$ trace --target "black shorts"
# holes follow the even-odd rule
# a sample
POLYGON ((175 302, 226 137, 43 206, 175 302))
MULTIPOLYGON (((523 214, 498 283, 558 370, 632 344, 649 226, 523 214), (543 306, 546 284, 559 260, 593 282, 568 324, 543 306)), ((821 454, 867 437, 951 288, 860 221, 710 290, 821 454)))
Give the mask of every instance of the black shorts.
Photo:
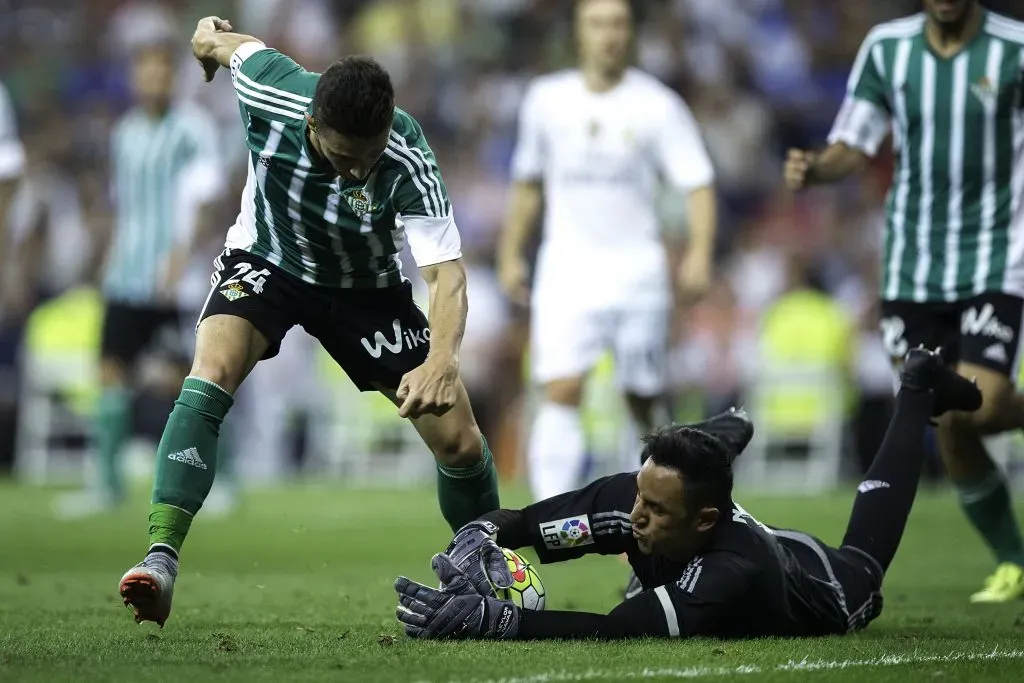
POLYGON ((105 309, 101 340, 101 357, 119 360, 126 364, 134 364, 143 351, 151 347, 167 356, 169 361, 187 363, 187 353, 185 349, 181 314, 176 307, 151 305, 147 306, 108 301, 105 309))
POLYGON ((300 325, 321 344, 361 391, 397 388, 404 374, 422 364, 429 350, 429 329, 427 319, 414 302, 410 282, 384 289, 337 289, 309 284, 261 258, 244 251, 228 249, 216 260, 211 290, 198 322, 214 315, 231 315, 246 319, 262 333, 269 343, 264 359, 275 357, 286 334, 294 325, 300 325))
POLYGON ((882 301, 880 326, 886 350, 894 360, 901 360, 909 349, 922 345, 932 349, 941 347, 943 357, 949 363, 964 362, 986 367, 1015 380, 1019 368, 1021 323, 1024 312, 1024 299, 1004 293, 986 293, 960 302, 922 303, 899 301, 882 301))

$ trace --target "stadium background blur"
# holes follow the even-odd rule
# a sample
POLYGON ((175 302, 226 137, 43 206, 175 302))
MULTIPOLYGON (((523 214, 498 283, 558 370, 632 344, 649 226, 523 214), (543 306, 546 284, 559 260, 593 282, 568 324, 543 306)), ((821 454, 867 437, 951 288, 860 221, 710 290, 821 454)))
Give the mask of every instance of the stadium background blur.
MULTIPOLYGON (((358 52, 376 56, 392 73, 400 105, 419 119, 437 155, 454 204, 469 269, 471 313, 462 355, 465 379, 505 480, 521 473, 520 456, 531 394, 523 378, 527 317, 504 301, 494 276, 493 258, 505 208, 518 105, 529 78, 573 63, 568 0, 85 0, 0 0, 0 78, 10 91, 27 157, 26 172, 4 224, 7 243, 0 300, 0 471, 15 470, 30 480, 59 481, 79 477, 94 385, 100 315, 95 237, 108 221, 108 140, 113 121, 129 104, 127 61, 133 46, 170 37, 181 43, 179 97, 197 100, 215 115, 232 178, 218 215, 225 231, 234 220, 244 176, 244 152, 236 102, 226 73, 205 87, 187 41, 199 16, 218 14, 317 71, 340 55, 358 52)), ((677 310, 672 378, 679 420, 743 402, 752 407, 766 458, 774 446, 811 455, 817 466, 796 465, 794 478, 800 486, 829 487, 838 473, 854 475, 874 452, 889 411, 892 379, 877 327, 877 281, 882 205, 892 162, 886 153, 851 183, 793 196, 781 186, 781 159, 787 148, 821 146, 837 110, 858 45, 874 22, 919 10, 919 0, 653 0, 640 4, 637 62, 681 93, 696 116, 717 170, 721 206, 714 285, 704 302, 677 310)), ((386 401, 362 401, 301 332, 290 334, 281 357, 256 369, 229 421, 240 480, 269 483, 295 474, 412 483, 433 475, 430 459, 386 401)), ((136 404, 138 437, 128 461, 138 478, 147 478, 152 452, 180 380, 160 374, 157 352, 139 374, 147 387, 136 404)), ((588 386, 587 413, 595 473, 621 466, 625 428, 606 371, 588 386)), ((222 232, 195 257, 176 295, 185 310, 198 311, 206 294, 211 261, 222 245, 222 232)), ((985 5, 1020 17, 1010 0, 985 5)), ((1014 458, 1018 436, 1005 439, 1003 457, 1014 458)), ((681 206, 667 196, 663 211, 677 216, 681 206)))

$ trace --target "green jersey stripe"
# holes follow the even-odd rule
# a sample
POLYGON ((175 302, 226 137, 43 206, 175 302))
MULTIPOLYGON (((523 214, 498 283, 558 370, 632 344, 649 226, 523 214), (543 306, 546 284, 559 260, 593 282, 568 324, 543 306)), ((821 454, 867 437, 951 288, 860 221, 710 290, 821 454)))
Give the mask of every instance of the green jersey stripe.
POLYGON ((947 209, 947 229, 945 249, 945 266, 941 287, 945 301, 954 301, 957 297, 957 278, 960 259, 960 239, 963 226, 965 124, 968 76, 970 64, 970 54, 966 52, 955 58, 953 69, 953 79, 951 90, 949 169, 949 193, 947 209))
POLYGON ((288 198, 287 213, 292 223, 292 228, 296 237, 296 242, 300 252, 301 263, 307 274, 302 279, 311 283, 317 282, 317 264, 309 247, 309 241, 303 223, 301 209, 303 202, 303 193, 311 166, 308 157, 303 155, 298 157, 288 190, 288 198))
POLYGON ((920 190, 918 202, 917 241, 917 260, 913 275, 914 290, 913 297, 914 301, 924 302, 927 297, 927 283, 932 260, 931 253, 932 206, 934 198, 933 166, 932 162, 935 148, 936 82, 936 65, 934 57, 927 50, 921 50, 921 100, 920 104, 922 117, 919 153, 919 162, 920 190))
MULTIPOLYGON (((890 193, 891 239, 889 243, 888 284, 884 298, 893 299, 898 298, 901 281, 901 268, 906 246, 906 212, 910 189, 911 173, 911 166, 909 140, 904 139, 900 141, 900 152, 896 184, 890 193)), ((910 67, 911 39, 905 38, 898 41, 894 61, 893 76, 894 82, 905 82, 910 67)), ((906 90, 900 89, 894 94, 894 111, 900 130, 906 130, 907 118, 906 90)))
POLYGON ((307 96, 298 94, 287 90, 259 83, 249 77, 240 69, 236 75, 236 81, 254 90, 275 96, 279 99, 289 100, 301 104, 306 108, 312 102, 312 98, 307 96))
MULTIPOLYGON (((259 209, 261 213, 263 231, 269 244, 270 253, 266 255, 270 262, 276 265, 281 265, 283 261, 282 249, 278 233, 278 228, 275 224, 271 203, 265 192, 261 188, 266 188, 269 165, 257 162, 257 186, 259 195, 262 200, 259 209)), ((285 124, 273 120, 270 124, 270 131, 267 137, 267 141, 261 156, 272 157, 282 142, 285 124)), ((262 224, 258 220, 257 227, 262 224)))
POLYGON ((445 215, 444 207, 440 197, 440 189, 435 186, 433 178, 425 159, 416 157, 409 147, 396 142, 393 137, 385 151, 386 155, 402 164, 408 171, 415 186, 423 198, 424 208, 428 215, 437 217, 445 215))
MULTIPOLYGON (((973 281, 975 295, 985 292, 991 261, 994 229, 997 209, 996 200, 996 118, 998 111, 998 102, 992 98, 988 98, 983 101, 984 108, 983 149, 983 181, 981 199, 980 231, 978 239, 978 256, 973 281)), ((1004 43, 999 40, 990 40, 985 72, 986 77, 990 83, 998 83, 1003 59, 1004 43)))

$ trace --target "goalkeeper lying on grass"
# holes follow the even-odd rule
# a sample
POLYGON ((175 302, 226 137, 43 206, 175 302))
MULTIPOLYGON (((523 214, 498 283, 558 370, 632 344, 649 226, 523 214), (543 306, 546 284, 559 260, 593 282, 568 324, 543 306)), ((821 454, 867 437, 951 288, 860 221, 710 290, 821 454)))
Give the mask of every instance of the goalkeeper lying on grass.
POLYGON ((544 638, 627 638, 649 636, 708 636, 724 638, 840 634, 861 629, 881 613, 883 577, 897 550, 916 492, 923 459, 924 431, 931 417, 950 410, 974 411, 982 404, 976 386, 944 365, 936 353, 916 348, 907 356, 894 414, 880 450, 859 489, 842 546, 834 549, 808 534, 765 526, 732 501, 732 460, 748 444, 754 429, 742 412, 726 413, 699 425, 669 427, 646 438, 645 463, 638 473, 608 476, 580 489, 516 510, 497 510, 460 529, 445 553, 436 555, 431 564, 443 587, 438 590, 399 576, 394 585, 399 597, 397 616, 409 636, 423 638, 539 639, 544 638), (496 598, 494 588, 513 584, 500 547, 517 548, 533 545, 543 563, 573 559, 588 553, 625 554, 645 590, 604 614, 562 611, 528 611, 496 598), (568 542, 555 532, 574 520, 590 531, 568 542))

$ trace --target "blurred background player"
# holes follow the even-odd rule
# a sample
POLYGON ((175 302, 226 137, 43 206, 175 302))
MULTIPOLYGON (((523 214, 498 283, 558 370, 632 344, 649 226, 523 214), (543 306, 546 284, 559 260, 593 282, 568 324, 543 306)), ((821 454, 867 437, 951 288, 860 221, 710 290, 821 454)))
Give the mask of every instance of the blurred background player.
POLYGON ((514 184, 498 258, 499 276, 508 296, 531 309, 531 359, 533 379, 543 390, 528 446, 529 481, 534 498, 543 499, 576 487, 586 456, 580 410, 584 380, 605 351, 613 350, 619 386, 624 390, 632 418, 643 432, 655 427, 657 405, 666 390, 668 341, 674 282, 686 300, 702 296, 711 278, 716 209, 712 167, 692 116, 680 97, 652 76, 629 66, 634 29, 631 5, 625 0, 582 0, 576 4, 575 24, 580 67, 540 77, 530 85, 521 106, 518 141, 512 164, 514 184), (660 180, 688 195, 689 225, 687 250, 674 275, 659 227, 658 192, 660 180), (544 229, 531 293, 528 289, 527 242, 543 211, 544 229))
POLYGON ((2 229, 25 162, 24 151, 19 139, 15 117, 8 92, 0 82, 0 264, 4 263, 7 251, 6 242, 6 230, 2 229))
POLYGON ((923 13, 875 26, 863 43, 849 79, 847 96, 822 153, 791 151, 784 171, 790 188, 840 181, 865 166, 892 128, 897 168, 888 199, 883 264, 881 331, 893 363, 918 344, 940 348, 965 377, 976 377, 985 398, 983 407, 973 414, 951 413, 938 422, 939 450, 967 517, 993 551, 1000 565, 973 602, 1001 602, 1024 597, 1024 548, 1003 475, 986 450, 982 437, 1024 427, 1024 399, 1015 389, 1021 358, 1021 322, 1024 311, 1024 84, 1024 25, 984 9, 976 0, 925 0, 923 13))
POLYGON ((102 286, 106 307, 102 332, 100 374, 102 390, 96 409, 96 448, 100 474, 99 489, 57 500, 57 514, 72 516, 100 511, 121 501, 125 494, 119 454, 132 432, 132 390, 138 375, 137 361, 142 353, 156 344, 164 351, 172 372, 166 383, 170 397, 187 372, 184 326, 189 324, 178 305, 179 285, 195 244, 204 243, 213 224, 208 211, 224 190, 224 173, 219 159, 215 125, 207 113, 194 105, 174 102, 176 48, 171 42, 153 42, 135 47, 131 78, 134 105, 118 120, 111 139, 111 188, 113 207, 111 231, 100 248, 106 250, 102 286))

